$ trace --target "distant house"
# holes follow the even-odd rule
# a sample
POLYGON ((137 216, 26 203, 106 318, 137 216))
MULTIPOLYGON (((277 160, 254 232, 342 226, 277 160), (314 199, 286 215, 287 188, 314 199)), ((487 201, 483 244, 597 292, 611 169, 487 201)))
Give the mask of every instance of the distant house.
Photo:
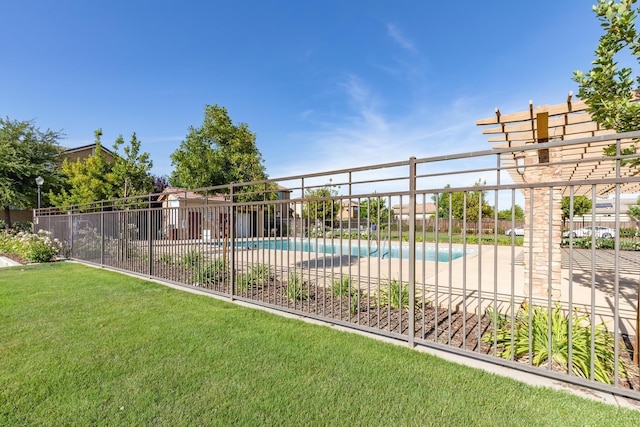
POLYGON ((222 205, 228 201, 228 196, 219 194, 205 195, 181 188, 167 187, 158 198, 157 202, 162 204, 163 218, 162 216, 163 236, 170 239, 208 239, 222 237, 228 232, 227 223, 229 216, 228 205, 222 205))
MULTIPOLYGON (((72 162, 80 161, 84 160, 90 156, 95 154, 96 147, 95 143, 91 144, 73 148, 64 148, 61 154, 61 158, 72 162)), ((101 151, 104 156, 106 161, 110 163, 114 161, 117 156, 117 154, 108 149, 101 145, 101 151)))
MULTIPOLYGON (((616 209, 614 199, 596 199, 592 204, 592 210, 583 216, 578 217, 574 217, 574 222, 591 223, 595 212, 595 223, 608 223, 613 224, 615 221, 615 215, 616 209)), ((628 215, 629 207, 638 205, 636 198, 621 197, 620 202, 619 219, 623 226, 629 226, 629 223, 633 222, 633 218, 628 215)))
POLYGON ((359 202, 352 200, 341 200, 341 207, 338 216, 339 219, 344 221, 350 219, 354 219, 359 218, 359 208, 360 210, 359 202))
POLYGON ((293 216, 294 212, 290 205, 291 195, 291 190, 278 184, 278 200, 282 202, 278 203, 274 213, 277 218, 285 218, 293 216))
MULTIPOLYGON (((436 213, 436 207, 434 203, 417 203, 415 211, 415 219, 420 221, 429 219, 435 217, 436 213)), ((400 220, 405 221, 409 219, 409 204, 397 204, 392 206, 394 217, 396 221, 400 220)))

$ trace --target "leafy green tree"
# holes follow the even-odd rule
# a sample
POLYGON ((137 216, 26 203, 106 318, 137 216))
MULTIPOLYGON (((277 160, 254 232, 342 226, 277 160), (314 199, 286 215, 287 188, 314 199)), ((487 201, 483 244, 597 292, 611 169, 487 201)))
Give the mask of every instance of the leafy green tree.
MULTIPOLYGON (((451 197, 451 192, 443 192, 438 195, 432 196, 432 200, 437 206, 438 211, 437 214, 438 218, 442 218, 447 219, 449 218, 449 212, 451 197)), ((444 188, 447 189, 451 188, 450 184, 446 184, 444 188)))
MULTIPOLYGON (((488 204, 485 198, 485 192, 479 188, 486 184, 480 180, 474 184, 475 190, 466 192, 444 192, 437 196, 433 196, 433 200, 438 203, 438 214, 440 218, 449 218, 449 209, 451 209, 452 217, 458 220, 463 220, 472 221, 478 221, 481 212, 481 218, 491 218, 494 214, 494 208, 488 204)), ((445 188, 450 188, 450 185, 446 185, 445 188)))
MULTIPOLYGON (((581 217, 591 211, 592 207, 592 200, 585 196, 574 196, 573 205, 573 217, 581 217)), ((571 201, 569 196, 565 196, 562 200, 562 218, 563 222, 570 218, 571 218, 571 214, 570 203, 571 201)))
MULTIPOLYGON (((236 183, 259 181, 267 179, 263 158, 257 147, 255 134, 250 131, 247 124, 243 123, 237 125, 233 124, 225 108, 217 105, 208 105, 205 109, 203 125, 197 128, 191 127, 185 139, 171 156, 172 164, 174 168, 169 181, 174 186, 192 189, 236 183)), ((239 187, 237 193, 242 193, 246 195, 245 199, 252 200, 260 200, 264 198, 263 186, 257 185, 239 187)), ((269 199, 274 198, 270 194, 269 199)))
POLYGON ((516 204, 512 209, 508 209, 502 210, 498 212, 498 220, 511 220, 512 216, 517 221, 524 221, 524 212, 523 208, 516 204))
POLYGON ((59 181, 54 167, 61 150, 57 142, 62 137, 62 133, 49 130, 42 131, 31 121, 22 121, 0 118, 0 205, 4 211, 5 222, 7 226, 11 227, 10 207, 35 207, 37 203, 37 187, 34 180, 40 175, 44 179, 44 185, 48 188, 56 185, 59 181))
POLYGON ((118 137, 115 142, 113 148, 117 155, 112 168, 112 177, 114 185, 114 197, 127 197, 145 195, 151 193, 154 189, 154 180, 150 173, 153 164, 149 157, 149 153, 140 153, 140 143, 135 132, 132 135, 129 145, 123 147, 124 155, 118 153, 119 148, 124 144, 124 140, 122 136, 118 137))
MULTIPOLYGON (((640 79, 632 78, 632 68, 618 68, 616 55, 627 49, 631 55, 640 61, 640 34, 635 27, 635 21, 638 9, 634 8, 635 0, 599 0, 593 9, 604 31, 595 52, 593 67, 589 72, 575 71, 573 79, 579 84, 579 98, 585 101, 592 118, 603 127, 621 132, 640 130, 640 104, 632 101, 634 92, 640 89, 640 79)), ((636 154, 636 145, 622 150, 623 155, 636 154)), ((616 155, 616 148, 614 144, 605 149, 606 155, 616 155)), ((640 166, 640 159, 636 158, 624 162, 632 166, 640 166)))
POLYGON ((71 162, 65 159, 61 167, 62 173, 66 180, 65 187, 60 190, 57 194, 52 191, 49 195, 52 204, 62 209, 66 209, 70 206, 75 205, 83 205, 112 198, 113 194, 114 179, 112 173, 112 165, 107 161, 101 148, 102 146, 101 142, 102 130, 96 130, 94 133, 96 146, 93 154, 82 160, 71 162))
POLYGON ((371 222, 382 225, 387 224, 390 216, 390 210, 386 206, 386 199, 379 197, 371 197, 360 202, 359 216, 363 219, 369 219, 371 222))
POLYGON ((140 153, 140 142, 133 132, 129 145, 123 146, 124 155, 118 153, 119 148, 124 145, 124 139, 120 135, 116 140, 113 147, 116 154, 113 163, 107 160, 101 148, 102 144, 101 140, 102 130, 100 129, 94 132, 96 146, 93 154, 85 159, 71 162, 65 159, 61 167, 63 175, 66 179, 66 186, 57 193, 51 192, 49 196, 52 203, 56 206, 65 209, 72 205, 85 205, 99 201, 149 194, 154 188, 153 177, 149 174, 152 164, 148 153, 140 153))
POLYGON ((306 200, 303 206, 303 217, 314 220, 320 220, 324 222, 336 220, 341 208, 341 204, 339 200, 331 199, 333 197, 337 196, 337 191, 329 186, 307 190, 305 192, 305 198, 306 200))

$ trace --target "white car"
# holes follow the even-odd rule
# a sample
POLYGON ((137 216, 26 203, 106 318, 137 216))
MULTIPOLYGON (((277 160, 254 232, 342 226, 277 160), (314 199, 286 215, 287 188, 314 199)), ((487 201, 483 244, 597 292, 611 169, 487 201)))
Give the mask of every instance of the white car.
POLYGON ((586 227, 578 229, 571 231, 566 231, 563 233, 563 237, 572 237, 577 238, 588 237, 592 236, 592 232, 598 238, 615 238, 615 230, 608 227, 597 226, 595 227, 586 227))
POLYGON ((517 227, 513 229, 509 229, 505 231, 505 235, 510 236, 524 236, 524 228, 522 227, 517 227))

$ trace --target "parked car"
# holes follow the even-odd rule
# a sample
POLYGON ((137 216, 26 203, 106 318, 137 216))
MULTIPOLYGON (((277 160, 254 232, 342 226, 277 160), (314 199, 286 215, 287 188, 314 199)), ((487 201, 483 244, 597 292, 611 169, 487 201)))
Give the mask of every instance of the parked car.
POLYGON ((524 228, 522 227, 517 227, 515 228, 506 230, 505 233, 505 235, 512 236, 524 236, 524 228))
POLYGON ((576 238, 589 237, 594 233, 597 238, 615 238, 615 232, 612 228, 600 226, 592 227, 589 226, 571 231, 566 231, 563 233, 563 237, 572 237, 576 238))

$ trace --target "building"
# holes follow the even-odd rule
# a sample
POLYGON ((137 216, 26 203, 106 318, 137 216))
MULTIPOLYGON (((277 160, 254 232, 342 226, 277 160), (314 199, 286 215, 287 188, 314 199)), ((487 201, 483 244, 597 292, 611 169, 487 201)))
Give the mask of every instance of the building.
POLYGON ((352 200, 341 200, 341 204, 340 211, 338 215, 339 220, 344 221, 351 219, 355 219, 359 218, 360 209, 359 202, 352 200))
MULTIPOLYGON (((415 211, 415 220, 420 221, 427 220, 436 217, 436 207, 434 203, 417 203, 415 211)), ((392 206, 392 209, 395 221, 399 220, 404 221, 408 220, 410 213, 409 204, 396 204, 392 206)))
MULTIPOLYGON (((171 240, 198 239, 207 239, 223 237, 228 234, 227 224, 229 216, 229 208, 223 204, 228 201, 228 196, 219 194, 205 195, 181 188, 167 187, 156 201, 162 204, 162 236, 171 240)), ((244 234, 244 229, 243 232, 237 235, 244 234)))
MULTIPOLYGON (((65 160, 65 159, 69 162, 83 161, 90 156, 94 155, 96 151, 96 143, 87 145, 73 148, 64 148, 61 154, 61 160, 65 160)), ((117 154, 106 148, 101 144, 100 148, 103 155, 105 159, 108 163, 112 163, 117 156, 117 154)))

